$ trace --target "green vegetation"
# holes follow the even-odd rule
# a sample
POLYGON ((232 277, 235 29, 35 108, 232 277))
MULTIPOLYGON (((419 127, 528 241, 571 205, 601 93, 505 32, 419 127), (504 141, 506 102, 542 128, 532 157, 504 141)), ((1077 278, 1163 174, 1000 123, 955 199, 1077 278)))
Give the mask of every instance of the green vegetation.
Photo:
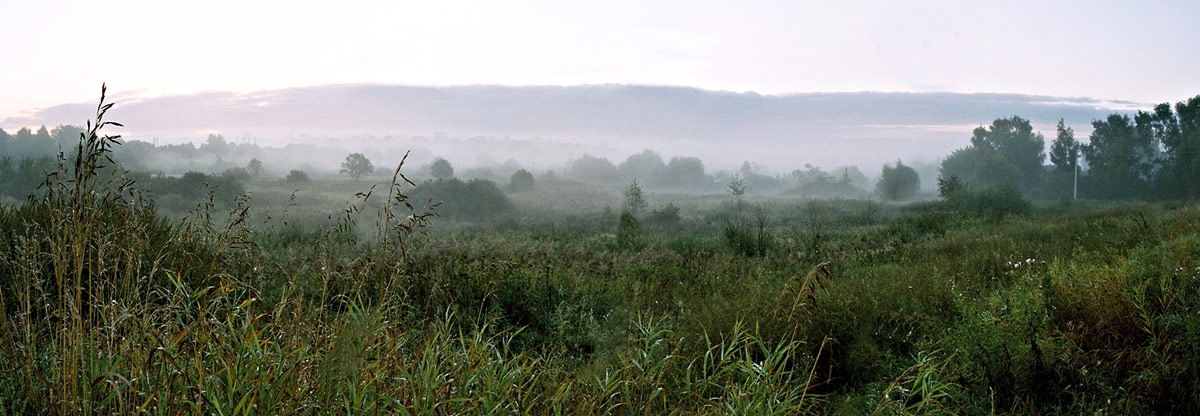
MULTIPOLYGON (((0 212, 0 414, 79 413, 114 414, 830 414, 1115 414, 1188 413, 1200 407, 1200 209, 1195 203, 1032 204, 1018 188, 980 187, 952 177, 938 183, 945 200, 893 205, 857 200, 753 199, 746 182, 734 176, 725 197, 668 202, 634 182, 627 188, 621 217, 592 208, 546 209, 536 203, 582 185, 546 180, 530 191, 505 196, 492 181, 445 179, 413 184, 398 166, 390 182, 362 188, 340 212, 308 212, 305 191, 260 203, 238 195, 224 209, 201 203, 185 219, 166 219, 155 200, 165 193, 140 191, 160 179, 179 188, 197 187, 199 176, 166 179, 127 173, 107 159, 118 138, 103 136, 103 97, 94 124, 88 124, 75 153, 52 164, 43 192, 0 212), (616 236, 632 223, 629 244, 616 236)), ((299 185, 275 181, 250 182, 256 198, 299 185)), ((303 186, 330 194, 352 183, 318 179, 303 186)), ((580 194, 603 200, 606 188, 590 187, 580 194)))

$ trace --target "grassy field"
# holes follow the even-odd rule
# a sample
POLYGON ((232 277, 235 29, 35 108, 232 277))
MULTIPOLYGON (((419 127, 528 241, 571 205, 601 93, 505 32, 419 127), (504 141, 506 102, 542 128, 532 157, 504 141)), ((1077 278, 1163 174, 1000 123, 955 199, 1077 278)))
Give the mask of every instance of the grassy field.
POLYGON ((225 209, 202 205, 192 213, 163 214, 119 179, 95 174, 106 150, 90 141, 82 158, 53 177, 43 197, 0 209, 0 413, 113 414, 797 414, 1106 414, 1189 413, 1200 407, 1200 211, 1196 203, 1037 205, 1023 213, 1000 215, 937 201, 892 206, 870 201, 822 201, 777 197, 736 201, 729 195, 646 194, 650 211, 670 202, 682 208, 679 221, 642 221, 636 229, 618 229, 623 189, 550 182, 511 197, 513 208, 484 220, 426 216, 420 200, 411 211, 403 205, 410 185, 372 181, 250 182, 252 197, 225 209))

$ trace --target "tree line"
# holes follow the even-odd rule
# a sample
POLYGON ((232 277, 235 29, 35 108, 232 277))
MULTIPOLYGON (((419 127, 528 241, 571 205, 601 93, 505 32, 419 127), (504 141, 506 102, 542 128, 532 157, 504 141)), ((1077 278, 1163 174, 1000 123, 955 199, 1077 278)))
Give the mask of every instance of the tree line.
POLYGON ((975 128, 969 145, 952 153, 943 161, 940 171, 943 181, 955 181, 972 188, 1012 188, 1030 197, 1045 199, 1065 198, 1077 196, 1095 199, 1140 199, 1147 200, 1188 199, 1200 196, 1200 95, 1185 101, 1159 104, 1150 111, 1138 111, 1132 116, 1114 113, 1101 120, 1094 120, 1086 144, 1076 138, 1073 129, 1060 119, 1048 155, 1050 164, 1046 165, 1045 138, 1039 133, 1034 133, 1029 121, 1018 116, 995 119, 990 126, 975 128))

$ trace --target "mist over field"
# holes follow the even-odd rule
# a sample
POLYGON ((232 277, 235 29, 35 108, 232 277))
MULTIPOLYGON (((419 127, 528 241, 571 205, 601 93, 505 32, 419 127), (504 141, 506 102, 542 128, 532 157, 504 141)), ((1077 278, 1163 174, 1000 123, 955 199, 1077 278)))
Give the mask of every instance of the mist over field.
MULTIPOLYGON (((737 169, 743 161, 757 162, 781 174, 808 164, 828 168, 854 164, 872 172, 895 159, 932 163, 968 143, 973 129, 998 117, 1017 115, 1028 118, 1038 131, 1051 133, 1060 117, 1086 136, 1090 122, 1113 112, 1148 108, 1152 105, 1118 101, 1009 94, 898 93, 820 93, 773 95, 711 91, 693 88, 613 85, 562 87, 514 87, 490 86, 422 87, 361 84, 298 88, 247 93, 211 92, 177 96, 114 98, 119 105, 112 112, 129 127, 121 131, 126 139, 171 144, 186 142, 202 143, 208 134, 222 134, 227 140, 269 146, 301 144, 367 152, 370 156, 393 158, 405 149, 416 149, 420 155, 442 155, 463 166, 475 167, 482 160, 502 161, 511 158, 526 165, 559 166, 586 153, 618 161, 647 148, 667 156, 695 156, 716 169, 737 169)), ((95 105, 81 103, 58 105, 2 120, 0 127, 12 132, 19 126, 78 124, 95 105)), ((330 166, 341 159, 321 160, 318 155, 311 163, 330 166)))

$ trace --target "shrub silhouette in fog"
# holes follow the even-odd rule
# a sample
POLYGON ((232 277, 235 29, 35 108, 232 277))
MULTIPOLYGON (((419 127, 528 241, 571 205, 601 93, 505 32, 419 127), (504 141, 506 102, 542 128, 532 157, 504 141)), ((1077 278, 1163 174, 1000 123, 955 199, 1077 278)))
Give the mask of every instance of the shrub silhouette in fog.
POLYGON ((442 203, 437 209, 438 216, 469 218, 489 218, 512 210, 512 205, 508 198, 492 181, 477 179, 465 181, 456 178, 431 180, 420 184, 409 193, 409 200, 417 204, 427 204, 442 203))

